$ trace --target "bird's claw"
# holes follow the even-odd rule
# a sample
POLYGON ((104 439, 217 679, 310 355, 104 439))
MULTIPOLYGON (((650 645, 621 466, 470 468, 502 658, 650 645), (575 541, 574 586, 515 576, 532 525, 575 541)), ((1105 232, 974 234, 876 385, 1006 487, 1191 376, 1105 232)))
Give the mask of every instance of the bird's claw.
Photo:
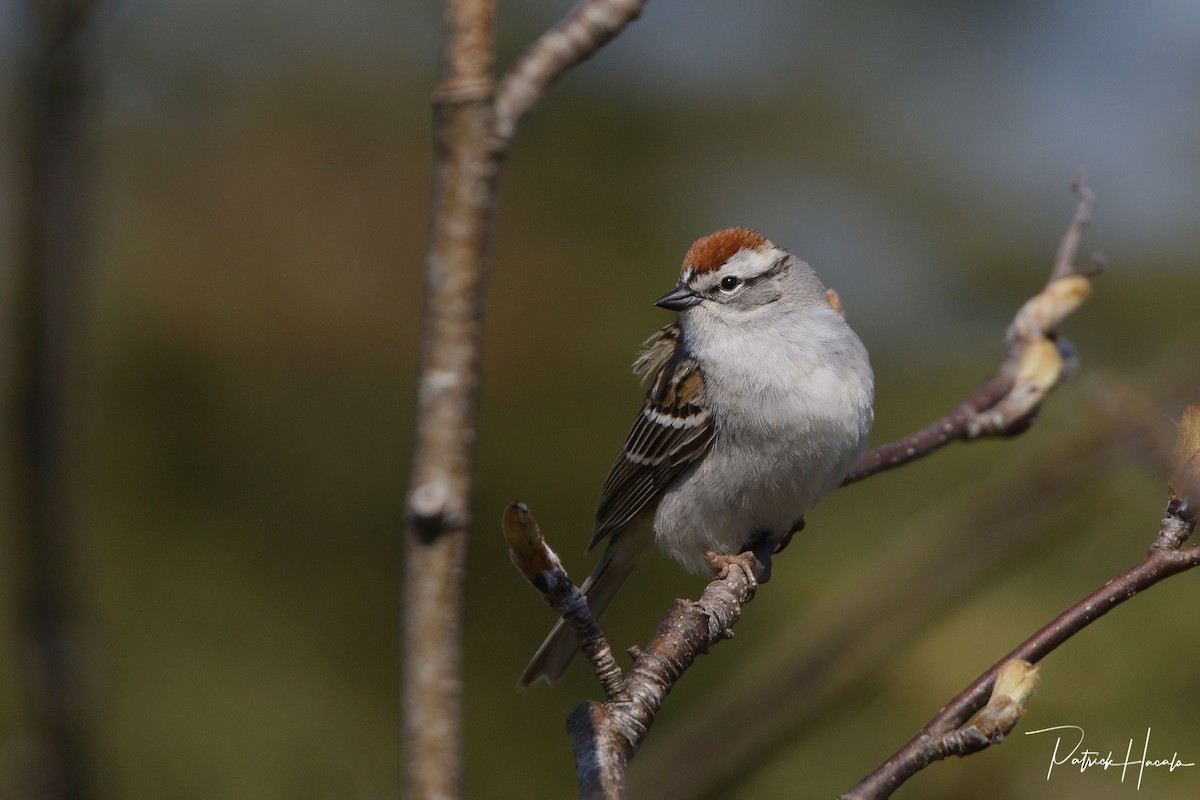
POLYGON ((740 568, 746 575, 749 583, 749 588, 752 593, 757 589, 758 584, 769 579, 769 562, 765 569, 762 563, 753 552, 748 551, 737 554, 723 554, 710 551, 705 551, 705 557, 706 561, 714 573, 716 580, 721 581, 729 577, 730 569, 734 567, 740 568))

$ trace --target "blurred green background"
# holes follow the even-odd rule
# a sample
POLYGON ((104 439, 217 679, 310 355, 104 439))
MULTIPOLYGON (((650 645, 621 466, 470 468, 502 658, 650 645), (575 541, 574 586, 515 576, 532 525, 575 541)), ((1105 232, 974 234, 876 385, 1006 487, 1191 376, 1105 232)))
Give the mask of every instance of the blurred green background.
MULTIPOLYGON (((582 578, 594 499, 641 397, 628 366, 642 338, 670 318, 650 303, 671 285, 687 244, 719 226, 748 224, 810 261, 840 295, 876 366, 878 443, 903 435, 948 410, 1000 362, 1003 329, 1019 304, 1041 286, 1074 204, 1067 185, 1085 167, 1099 204, 1083 251, 1102 250, 1110 263, 1091 302, 1064 326, 1083 363, 1026 437, 954 448, 826 499, 727 643, 700 661, 674 692, 630 775, 648 798, 677 783, 668 748, 728 699, 766 687, 770 711, 706 741, 727 756, 751 741, 705 789, 715 797, 835 796, 869 771, 987 665, 1067 605, 1140 557, 1159 527, 1165 476, 1145 433, 1167 436, 1186 402, 1199 402, 1200 6, 1192 2, 818 3, 656 0, 624 35, 557 85, 520 131, 502 178, 489 302, 466 634, 466 789, 471 798, 568 796, 574 784, 565 713, 598 689, 578 664, 559 686, 518 693, 513 684, 553 617, 509 564, 497 523, 507 501, 526 500, 572 572, 582 578), (826 659, 790 682, 778 673, 818 643, 826 659)), ((438 4, 130 1, 103 5, 93 27, 86 355, 73 396, 73 436, 98 796, 106 798, 384 798, 398 794, 398 587, 432 157, 429 99, 436 77, 440 15, 438 4)), ((1196 575, 1181 576, 1132 601, 1044 662, 1042 693, 1004 747, 927 769, 898 797, 1118 798, 1135 790, 1112 771, 1045 773, 1054 742, 1020 732, 1064 723, 1086 727, 1089 746, 1119 754, 1153 728, 1151 753, 1198 762, 1196 575)), ((22 4, 0 0, 0 118, 5 126, 0 174, 0 309, 11 318, 18 193, 22 4)), ((13 606, 24 575, 7 523, 0 538, 0 791, 29 752, 13 606)), ((658 557, 641 567, 604 621, 615 646, 645 642, 672 596, 695 596, 703 582, 658 557)), ((502 65, 570 6, 542 1, 500 4, 502 65)), ((1146 771, 1140 797, 1195 797, 1200 769, 1146 771)))

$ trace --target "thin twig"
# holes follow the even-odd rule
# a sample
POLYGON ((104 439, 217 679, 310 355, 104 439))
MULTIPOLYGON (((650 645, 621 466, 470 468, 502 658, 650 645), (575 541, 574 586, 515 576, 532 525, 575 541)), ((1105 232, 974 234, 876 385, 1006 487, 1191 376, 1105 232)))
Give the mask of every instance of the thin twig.
POLYGON ((574 587, 555 553, 550 549, 523 503, 512 503, 504 513, 503 528, 514 564, 553 607, 570 623, 605 691, 606 701, 581 703, 568 716, 568 727, 576 753, 577 773, 582 797, 611 798, 625 796, 625 767, 641 744, 671 688, 698 657, 720 641, 731 637, 743 605, 753 598, 763 567, 752 553, 716 557, 720 571, 697 601, 675 600, 651 641, 644 649, 633 649, 635 660, 630 672, 623 678, 610 649, 583 596, 574 587))
POLYGON ((540 100, 547 88, 573 66, 590 57, 640 15, 646 0, 585 0, 572 9, 564 19, 534 42, 518 60, 501 81, 496 91, 495 108, 496 113, 495 134, 504 147, 510 142, 519 122, 540 100))
POLYGON ((575 634, 579 647, 591 665, 608 699, 614 698, 620 691, 624 677, 607 641, 588 605, 586 598, 572 582, 556 553, 548 546, 537 525, 524 503, 516 502, 508 506, 503 517, 502 525, 513 563, 541 594, 546 603, 558 613, 575 634))
POLYGON ((1070 343, 1055 334, 1057 326, 1085 300, 1091 289, 1090 278, 1077 272, 1072 265, 1083 229, 1090 219, 1094 198, 1080 174, 1073 186, 1080 199, 1074 216, 1059 246, 1055 263, 1045 288, 1019 308, 1006 332, 1006 356, 1000 367, 966 400, 940 419, 904 439, 873 448, 864 455, 842 482, 847 485, 926 456, 953 441, 1013 436, 1029 428, 1046 397, 1070 372, 1074 364, 1074 352, 1070 343))
MULTIPOLYGON (((842 800, 863 800, 889 797, 903 783, 922 769, 947 754, 937 743, 982 707, 991 693, 1000 669, 1006 662, 1016 659, 1036 663, 1100 617, 1138 593, 1166 578, 1200 565, 1200 545, 1181 548, 1196 526, 1196 512, 1185 497, 1176 496, 1174 485, 1154 543, 1143 559, 1069 608, 996 663, 949 703, 908 742, 851 790, 842 796, 842 800)), ((1200 409, 1190 409, 1185 418, 1196 421, 1196 427, 1188 429, 1181 439, 1194 447, 1185 453, 1177 472, 1181 484, 1199 487, 1200 459, 1200 409)))
POLYGON ((1084 232, 1091 221, 1095 197, 1087 185, 1085 172, 1081 171, 1076 176, 1071 186, 1079 201, 1074 217, 1059 245, 1054 264, 1047 285, 1076 272, 1075 263, 1080 242, 1084 232))

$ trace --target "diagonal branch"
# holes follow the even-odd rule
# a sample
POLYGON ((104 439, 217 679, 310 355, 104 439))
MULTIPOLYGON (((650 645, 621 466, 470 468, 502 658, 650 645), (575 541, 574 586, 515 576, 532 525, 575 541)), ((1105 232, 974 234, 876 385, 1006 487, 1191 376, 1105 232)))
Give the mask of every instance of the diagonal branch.
POLYGON ((1091 292, 1091 281, 1072 267, 1082 232, 1090 220, 1094 198, 1080 174, 1072 185, 1080 200, 1074 217, 1060 243, 1048 283, 1043 290, 1020 308, 1006 331, 1006 356, 1000 367, 982 383, 977 391, 942 418, 904 439, 874 448, 864 455, 843 481, 844 486, 878 473, 892 469, 928 455, 953 441, 1012 436, 1021 433, 1031 425, 1044 400, 1070 372, 1075 360, 1072 345, 1055 334, 1057 326, 1080 306, 1091 292))
POLYGON ((567 722, 575 751, 580 794, 584 798, 624 798, 626 766, 641 745, 668 693, 699 656, 721 641, 729 638, 745 603, 753 599, 763 567, 752 553, 714 557, 713 567, 720 570, 697 601, 677 599, 659 624, 656 634, 644 650, 632 649, 634 664, 623 680, 599 627, 556 556, 546 544, 524 504, 514 503, 505 511, 503 527, 514 564, 573 627, 606 693, 606 702, 585 702, 572 709, 567 722))
POLYGON ((570 579, 557 554, 548 546, 525 503, 517 502, 509 505, 503 516, 502 525, 513 563, 542 595, 544 600, 561 616, 572 629, 581 650, 591 665, 609 700, 615 697, 622 687, 624 677, 612 654, 611 648, 591 611, 584 596, 570 579))
POLYGON ((568 716, 568 727, 575 751, 581 798, 624 798, 625 768, 643 742, 668 693, 697 658, 719 642, 732 637, 732 627, 738 621, 743 605, 753 599, 762 567, 750 552, 724 559, 725 566, 696 601, 675 600, 650 643, 643 651, 634 651, 635 661, 619 693, 603 703, 586 702, 576 706, 568 716))
POLYGON ((497 89, 495 101, 495 135, 505 146, 510 142, 519 122, 540 100, 546 89, 572 67, 590 57, 640 15, 646 0, 583 0, 561 22, 545 33, 531 45, 501 81, 497 89))
POLYGON ((1181 427, 1179 464, 1172 476, 1167 507, 1154 542, 1143 559, 1073 605, 1002 658, 951 701, 908 742, 846 794, 841 796, 842 800, 876 800, 889 797, 900 785, 930 764, 951 754, 940 743, 987 702, 1003 666, 1012 659, 1036 663, 1109 611, 1164 579, 1200 565, 1200 545, 1182 547, 1195 529, 1200 502, 1193 503, 1180 490, 1185 488, 1195 497, 1200 497, 1200 407, 1189 407, 1181 427))

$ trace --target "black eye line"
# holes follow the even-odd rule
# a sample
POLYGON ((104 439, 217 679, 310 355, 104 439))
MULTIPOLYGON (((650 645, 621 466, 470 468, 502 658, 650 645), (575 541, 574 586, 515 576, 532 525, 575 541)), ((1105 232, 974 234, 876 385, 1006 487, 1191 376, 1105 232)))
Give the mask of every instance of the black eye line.
MULTIPOLYGON (((778 275, 783 271, 787 264, 788 260, 788 256, 785 252, 774 262, 770 268, 759 275, 747 278, 742 278, 739 276, 725 276, 738 278, 740 286, 750 287, 761 281, 778 275)), ((719 282, 709 290, 708 294, 714 296, 721 291, 721 282, 719 282)))
MULTIPOLYGON (((738 276, 725 276, 729 277, 735 277, 740 281, 739 286, 749 287, 761 281, 778 275, 786 268, 788 261, 788 253, 782 253, 776 260, 769 269, 756 276, 745 278, 738 276)), ((708 289, 699 293, 709 298, 714 299, 723 295, 728 296, 728 291, 732 293, 733 289, 722 291, 720 281, 708 289)))

